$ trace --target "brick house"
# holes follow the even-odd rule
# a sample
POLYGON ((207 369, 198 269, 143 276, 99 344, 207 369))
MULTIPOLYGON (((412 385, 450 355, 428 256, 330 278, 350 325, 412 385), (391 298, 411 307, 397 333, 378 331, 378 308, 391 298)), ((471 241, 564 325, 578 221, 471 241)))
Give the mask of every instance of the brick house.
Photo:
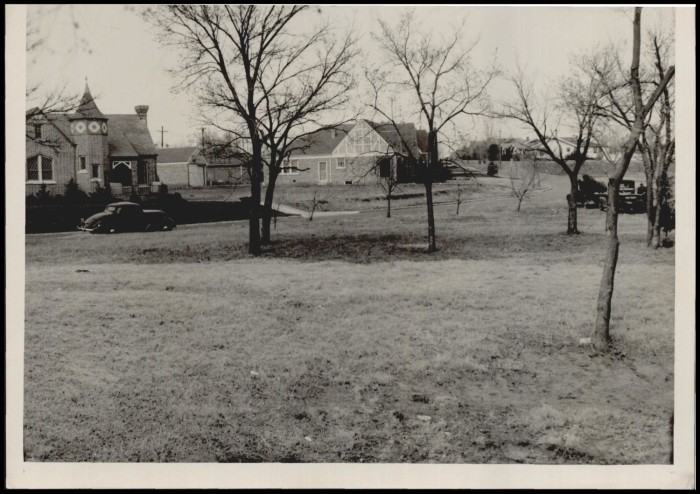
POLYGON ((110 187, 115 194, 130 193, 134 188, 139 192, 150 191, 153 184, 157 182, 157 152, 147 126, 148 105, 135 106, 135 114, 121 114, 105 115, 98 109, 87 85, 77 110, 72 113, 39 114, 29 117, 37 110, 28 110, 26 148, 26 194, 35 194, 44 183, 52 194, 62 194, 66 185, 72 177, 84 192, 92 192, 96 186, 110 187))
POLYGON ((356 184, 377 183, 382 177, 391 173, 400 181, 409 180, 414 172, 408 164, 406 146, 411 149, 413 156, 419 156, 423 154, 419 148, 416 127, 412 124, 403 123, 396 126, 389 123, 377 123, 367 120, 360 120, 332 129, 319 131, 299 140, 277 179, 277 183, 282 185, 295 183, 328 185, 333 184, 356 184))

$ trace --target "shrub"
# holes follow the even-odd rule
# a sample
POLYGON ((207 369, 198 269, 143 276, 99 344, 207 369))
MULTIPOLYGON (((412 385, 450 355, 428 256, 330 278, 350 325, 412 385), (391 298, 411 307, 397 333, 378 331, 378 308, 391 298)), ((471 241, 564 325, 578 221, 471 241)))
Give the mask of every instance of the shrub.
POLYGON ((487 151, 489 163, 497 160, 500 152, 499 145, 494 143, 489 146, 487 151))
POLYGON ((51 194, 46 185, 42 183, 39 190, 36 194, 36 199, 39 204, 46 204, 51 202, 51 194))
POLYGON ((86 193, 82 191, 76 181, 72 177, 69 182, 65 186, 65 192, 64 199, 67 204, 83 204, 88 202, 88 197, 86 193))
POLYGON ((585 173, 582 178, 578 180, 578 188, 583 197, 584 200, 593 200, 597 193, 604 193, 607 191, 607 187, 603 184, 597 181, 585 173))
POLYGON ((661 180, 661 202, 659 222, 662 230, 667 237, 671 231, 675 230, 675 199, 672 191, 670 182, 667 175, 664 175, 661 180))
POLYGON ((498 174, 498 165, 493 162, 488 163, 487 171, 487 175, 490 176, 494 176, 498 174))
POLYGON ((91 202, 98 204, 105 204, 116 201, 111 191, 111 188, 107 188, 103 187, 98 183, 95 188, 94 192, 90 194, 91 202))

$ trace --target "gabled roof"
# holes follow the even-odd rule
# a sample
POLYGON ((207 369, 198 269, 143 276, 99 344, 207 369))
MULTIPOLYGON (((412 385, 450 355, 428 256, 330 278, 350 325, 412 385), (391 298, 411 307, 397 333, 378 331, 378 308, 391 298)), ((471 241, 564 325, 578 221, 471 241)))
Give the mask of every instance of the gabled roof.
POLYGON ((378 123, 367 121, 370 126, 397 152, 401 152, 407 144, 411 150, 412 154, 418 155, 420 151, 418 145, 415 125, 411 123, 398 123, 395 125, 389 122, 378 123))
POLYGON ((132 157, 142 155, 155 155, 159 154, 154 144, 146 123, 137 115, 130 115, 107 115, 108 121, 108 130, 109 154, 114 157, 132 157))
POLYGON ((158 164, 167 163, 178 163, 189 162, 196 148, 193 146, 188 146, 186 147, 181 147, 159 148, 158 150, 158 164))
MULTIPOLYGON (((297 149, 292 153, 293 155, 326 156, 331 154, 357 124, 357 121, 339 125, 336 129, 326 129, 315 132, 296 140, 294 144, 297 149)), ((377 133, 395 150, 400 152, 403 147, 402 138, 415 155, 419 154, 419 150, 415 126, 411 123, 398 123, 395 128, 392 123, 386 122, 380 123, 364 120, 377 133)))
POLYGON ((296 139, 293 144, 295 151, 291 154, 296 155, 300 154, 309 155, 330 155, 332 152, 348 134, 356 124, 354 123, 341 124, 337 129, 326 129, 317 131, 303 137, 296 139))
POLYGON ((201 147, 196 147, 192 155, 192 162, 203 164, 206 162, 207 166, 219 167, 232 166, 243 166, 246 162, 246 154, 237 147, 229 143, 220 144, 216 143, 207 144, 204 153, 202 153, 201 147))

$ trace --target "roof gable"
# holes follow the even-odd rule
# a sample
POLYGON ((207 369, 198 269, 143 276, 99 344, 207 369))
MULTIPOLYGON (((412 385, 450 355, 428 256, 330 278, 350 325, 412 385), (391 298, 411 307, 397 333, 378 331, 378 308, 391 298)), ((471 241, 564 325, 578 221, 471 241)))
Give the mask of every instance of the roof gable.
POLYGON ((158 154, 147 126, 145 122, 137 115, 107 115, 108 121, 108 131, 109 151, 111 156, 118 157, 124 157, 144 155, 156 155, 158 154))
POLYGON ((298 155, 323 156, 330 155, 346 137, 355 126, 355 123, 341 124, 335 129, 325 129, 314 132, 294 140, 291 145, 294 149, 291 155, 298 155))
POLYGON ((187 147, 178 147, 162 148, 158 149, 158 163, 178 163, 189 162, 196 148, 192 145, 187 147))

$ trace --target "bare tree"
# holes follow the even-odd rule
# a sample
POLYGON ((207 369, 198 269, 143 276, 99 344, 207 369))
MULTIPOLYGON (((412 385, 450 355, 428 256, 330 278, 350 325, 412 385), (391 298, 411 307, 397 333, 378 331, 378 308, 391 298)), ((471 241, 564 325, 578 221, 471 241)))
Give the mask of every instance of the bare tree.
POLYGON ((310 203, 308 220, 309 222, 313 221, 314 214, 317 209, 319 205, 325 202, 320 196, 316 187, 314 187, 313 191, 312 196, 309 202, 310 203))
POLYGON ((157 28, 163 42, 175 46, 181 53, 181 65, 176 72, 181 78, 179 89, 187 89, 196 94, 203 106, 212 112, 209 123, 239 139, 246 139, 250 165, 251 195, 249 238, 249 251, 256 256, 260 253, 262 241, 269 242, 271 213, 275 182, 284 161, 295 148, 294 142, 319 127, 317 120, 323 113, 341 108, 348 100, 348 90, 353 84, 349 64, 355 53, 355 40, 350 34, 338 43, 328 23, 308 32, 299 32, 292 23, 308 6, 248 5, 169 5, 146 8, 145 17, 157 28), (268 169, 268 184, 263 215, 264 227, 260 228, 263 170, 266 165, 268 169))
MULTIPOLYGON (((645 171, 647 191, 646 203, 647 215, 647 245, 657 247, 661 246, 661 209, 667 196, 664 186, 668 183, 668 171, 675 158, 675 133, 673 113, 675 105, 675 98, 674 85, 672 80, 661 93, 660 104, 655 106, 655 111, 650 113, 650 118, 641 137, 640 146, 645 171)), ((665 36, 659 33, 652 33, 650 52, 653 63, 656 83, 661 83, 668 67, 673 41, 670 36, 665 36)))
POLYGON ((392 166, 392 160, 390 156, 388 157, 381 157, 376 160, 379 171, 380 180, 379 181, 380 187, 384 193, 384 197, 387 203, 387 218, 391 218, 391 202, 392 196, 398 188, 400 184, 398 178, 396 167, 392 166))
POLYGON ((624 124, 629 131, 621 156, 615 161, 615 169, 609 178, 608 189, 608 207, 606 217, 607 229, 606 233, 607 241, 604 265, 598 296, 596 323, 592 341, 596 349, 603 352, 609 350, 610 340, 610 322, 615 273, 619 254, 619 241, 617 228, 618 220, 617 206, 621 181, 624 177, 645 128, 649 115, 657 101, 663 94, 675 74, 675 66, 670 65, 648 96, 643 93, 642 81, 640 77, 641 31, 641 21, 642 7, 636 7, 634 11, 632 59, 629 75, 622 78, 615 77, 620 74, 612 69, 615 67, 603 60, 594 65, 595 72, 605 84, 606 104, 600 108, 601 113, 609 118, 624 124))
POLYGON ((374 92, 370 106, 380 116, 396 125, 392 110, 386 102, 385 92, 391 92, 393 96, 403 93, 412 97, 414 103, 408 106, 426 124, 428 132, 427 160, 423 163, 419 157, 411 156, 411 160, 419 167, 426 192, 426 201, 428 220, 428 249, 432 252, 437 250, 432 188, 434 176, 440 166, 439 149, 439 134, 462 115, 482 115, 487 109, 486 91, 497 72, 495 66, 483 71, 473 67, 471 55, 479 40, 468 46, 463 45, 465 22, 441 40, 436 40, 431 33, 421 34, 413 12, 409 12, 401 17, 395 26, 380 20, 378 33, 375 37, 387 60, 390 71, 382 74, 376 72, 368 76, 374 92))
POLYGON ((457 184, 456 193, 456 210, 455 214, 458 215, 460 211, 460 207, 462 203, 462 192, 461 184, 459 183, 457 184))
MULTIPOLYGON (((26 44, 26 55, 29 75, 32 71, 32 67, 40 63, 41 57, 52 50, 47 42, 45 27, 61 20, 65 20, 70 23, 74 36, 73 43, 66 47, 69 52, 77 50, 90 50, 89 41, 81 35, 81 24, 76 16, 75 5, 54 5, 50 6, 32 6, 28 8, 27 19, 26 44)), ((75 111, 81 103, 79 94, 70 92, 66 85, 47 88, 43 81, 29 76, 25 92, 26 100, 31 106, 26 112, 25 116, 26 122, 38 123, 45 121, 49 115, 56 113, 64 113, 75 111)), ((27 131, 27 138, 32 139, 36 138, 33 133, 27 131)))
POLYGON ((543 154, 562 168, 568 177, 570 184, 570 191, 566 198, 568 206, 567 234, 578 234, 576 197, 578 189, 578 175, 583 165, 589 158, 588 153, 590 145, 595 136, 598 117, 597 108, 602 92, 602 85, 599 78, 591 76, 584 71, 572 67, 572 74, 560 82, 556 101, 551 101, 548 96, 538 99, 532 83, 527 82, 523 70, 519 67, 517 73, 509 78, 518 93, 514 102, 505 104, 500 116, 510 118, 524 123, 533 130, 539 143, 534 152, 543 154), (558 129, 562 121, 569 123, 575 131, 574 148, 566 153, 558 136, 558 129))
POLYGON ((522 203, 527 195, 537 187, 539 174, 539 160, 536 158, 529 162, 521 162, 516 165, 511 163, 510 170, 510 182, 513 196, 517 198, 517 207, 516 211, 520 212, 522 203))

